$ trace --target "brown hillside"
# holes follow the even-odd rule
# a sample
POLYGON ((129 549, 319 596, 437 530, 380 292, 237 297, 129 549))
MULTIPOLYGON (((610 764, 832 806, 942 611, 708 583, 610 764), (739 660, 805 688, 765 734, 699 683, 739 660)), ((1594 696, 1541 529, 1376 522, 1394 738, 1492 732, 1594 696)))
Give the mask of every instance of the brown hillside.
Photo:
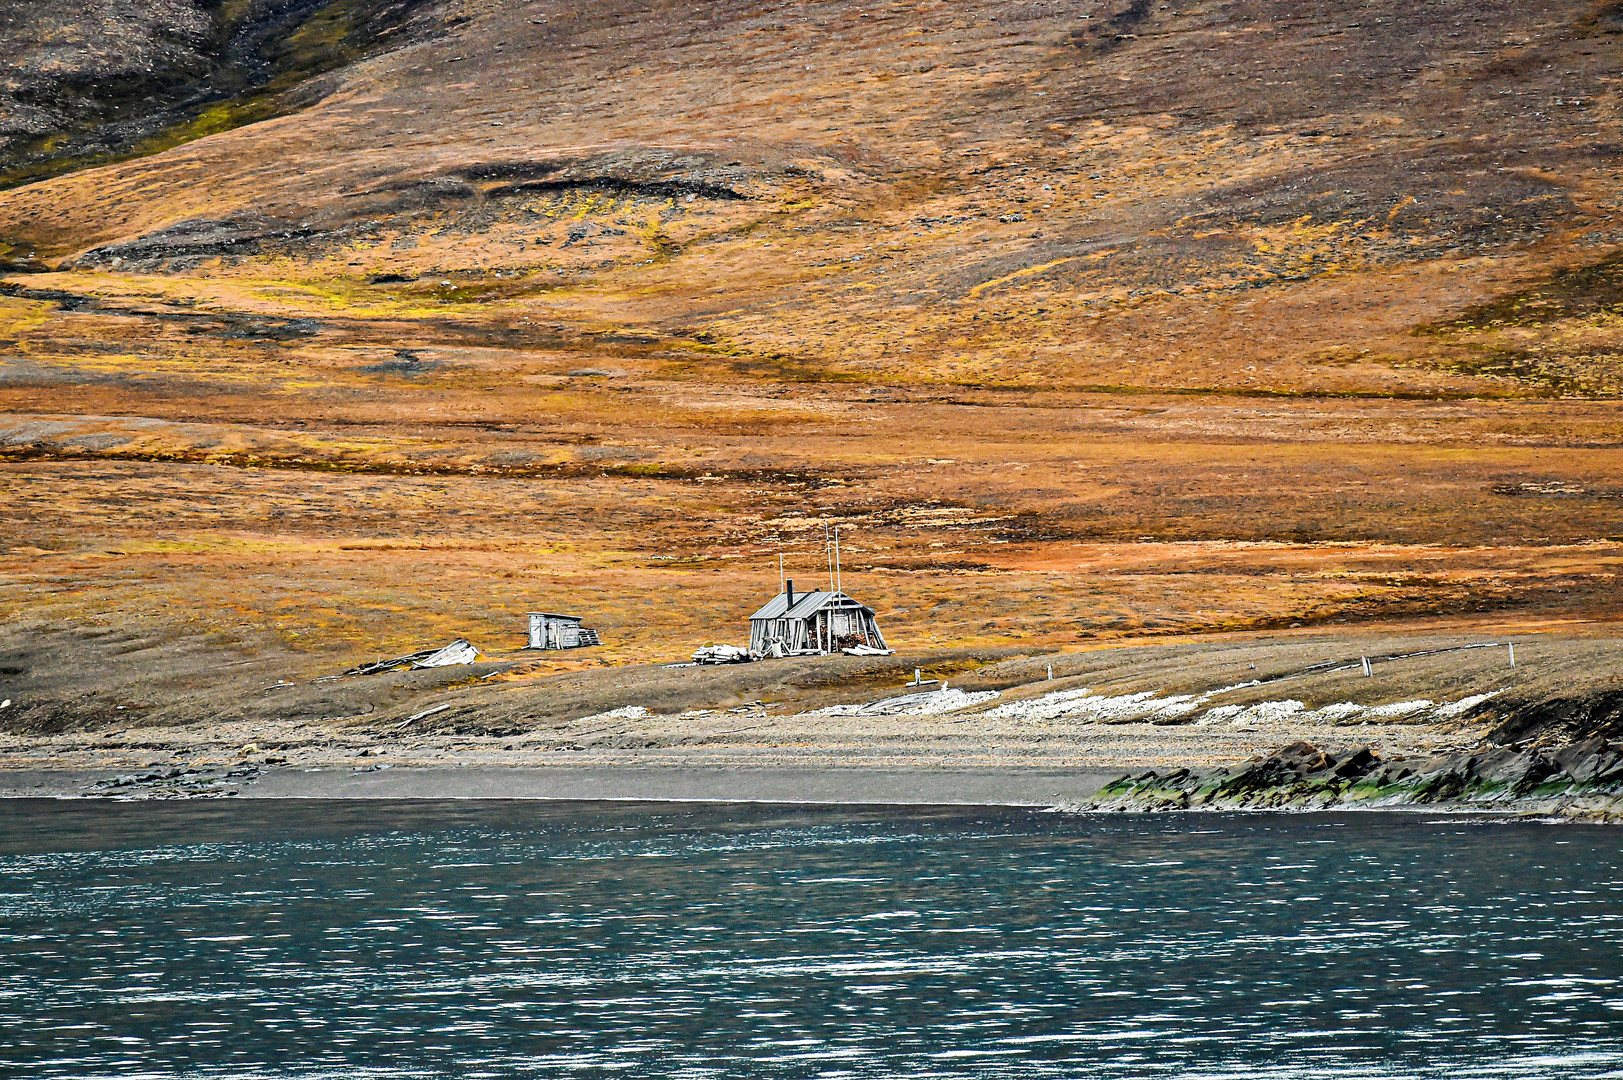
POLYGON ((309 675, 456 633, 505 648, 527 607, 582 608, 605 630, 607 659, 678 656, 708 639, 739 639, 741 618, 775 585, 778 552, 814 578, 826 521, 849 540, 848 587, 879 607, 891 637, 924 645, 1066 647, 1102 638, 1364 623, 1596 627, 1616 619, 1623 538, 1623 116, 1623 6, 1608 2, 1052 2, 931 4, 558 2, 117 4, 94 26, 82 4, 52 0, 34 22, 0 15, 0 138, 9 139, 0 203, 0 596, 8 639, 94 625, 194 647, 286 650, 309 675))

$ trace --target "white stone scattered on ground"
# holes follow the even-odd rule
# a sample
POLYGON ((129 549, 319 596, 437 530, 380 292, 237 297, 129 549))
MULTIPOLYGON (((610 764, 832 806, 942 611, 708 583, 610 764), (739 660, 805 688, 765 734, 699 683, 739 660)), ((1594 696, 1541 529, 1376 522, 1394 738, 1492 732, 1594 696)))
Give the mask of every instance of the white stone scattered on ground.
POLYGON ((1175 720, 1196 712, 1211 695, 1180 695, 1157 697, 1155 691, 1113 697, 1095 694, 1088 688, 1076 690, 1059 691, 1034 699, 1011 702, 987 711, 983 716, 995 720, 1009 719, 1031 721, 1065 719, 1112 723, 1140 720, 1150 722, 1175 720))
POLYGON ((997 691, 967 692, 955 688, 944 689, 894 697, 858 705, 837 705, 806 714, 810 716, 931 716, 955 711, 996 699, 1001 694, 997 691))
POLYGON ((1503 689, 1464 698, 1451 704, 1441 706, 1436 709, 1435 714, 1439 719, 1453 719, 1463 716, 1479 705, 1503 693, 1503 689))
POLYGON ((1229 722, 1231 726, 1246 727, 1294 720, 1306 711, 1305 703, 1292 699, 1278 701, 1262 702, 1245 708, 1229 722))
POLYGON ((1458 719, 1501 691, 1475 695, 1442 706, 1425 699, 1370 706, 1351 702, 1336 703, 1313 710, 1294 698, 1245 705, 1208 705, 1215 696, 1260 684, 1253 681, 1198 695, 1160 695, 1156 691, 1114 696, 1097 694, 1088 688, 1057 691, 1036 698, 1008 702, 979 714, 986 719, 1037 722, 1060 720, 1106 723, 1191 723, 1197 726, 1227 725, 1237 727, 1293 721, 1326 725, 1402 722, 1411 723, 1458 719))
POLYGON ((1342 702, 1326 706, 1310 713, 1312 719, 1321 722, 1331 724, 1339 724, 1352 722, 1368 711, 1365 706, 1349 702, 1342 702))
POLYGON ((1410 716, 1423 710, 1435 708, 1435 703, 1423 699, 1369 707, 1358 719, 1393 719, 1410 716))
POLYGON ((649 710, 642 706, 632 705, 605 712, 591 715, 581 718, 577 723, 594 721, 617 720, 623 719, 630 720, 646 718, 649 714, 649 710))

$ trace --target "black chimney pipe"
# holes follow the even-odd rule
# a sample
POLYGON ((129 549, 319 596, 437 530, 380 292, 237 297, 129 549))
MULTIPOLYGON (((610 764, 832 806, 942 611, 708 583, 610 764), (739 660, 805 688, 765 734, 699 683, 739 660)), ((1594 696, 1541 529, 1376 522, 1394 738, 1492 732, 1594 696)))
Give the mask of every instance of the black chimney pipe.
POLYGON ((786 583, 787 599, 787 605, 786 610, 793 607, 795 600, 793 580, 789 578, 786 583))

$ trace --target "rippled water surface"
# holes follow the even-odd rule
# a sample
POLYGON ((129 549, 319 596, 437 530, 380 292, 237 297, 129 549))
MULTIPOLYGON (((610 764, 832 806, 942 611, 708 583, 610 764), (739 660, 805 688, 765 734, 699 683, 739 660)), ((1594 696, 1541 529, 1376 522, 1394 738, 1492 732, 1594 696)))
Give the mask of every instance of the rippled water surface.
POLYGON ((1623 1077, 1623 830, 1365 816, 1095 818, 996 810, 860 810, 560 804, 289 803, 97 805, 9 802, 0 811, 0 1075, 66 1076, 1187 1077, 1623 1077))

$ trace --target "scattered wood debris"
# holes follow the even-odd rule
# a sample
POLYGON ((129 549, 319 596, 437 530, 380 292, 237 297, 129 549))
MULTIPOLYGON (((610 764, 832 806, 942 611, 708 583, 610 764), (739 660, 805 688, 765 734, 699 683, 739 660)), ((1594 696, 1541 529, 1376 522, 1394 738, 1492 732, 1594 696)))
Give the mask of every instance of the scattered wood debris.
POLYGON ((361 665, 342 673, 346 675, 371 675, 404 668, 419 669, 471 664, 477 662, 481 654, 479 649, 471 644, 467 639, 460 638, 443 647, 425 650, 386 660, 361 665))
POLYGON ((722 644, 702 647, 694 652, 691 658, 693 662, 703 665, 711 665, 749 663, 753 658, 749 649, 736 646, 722 644))

